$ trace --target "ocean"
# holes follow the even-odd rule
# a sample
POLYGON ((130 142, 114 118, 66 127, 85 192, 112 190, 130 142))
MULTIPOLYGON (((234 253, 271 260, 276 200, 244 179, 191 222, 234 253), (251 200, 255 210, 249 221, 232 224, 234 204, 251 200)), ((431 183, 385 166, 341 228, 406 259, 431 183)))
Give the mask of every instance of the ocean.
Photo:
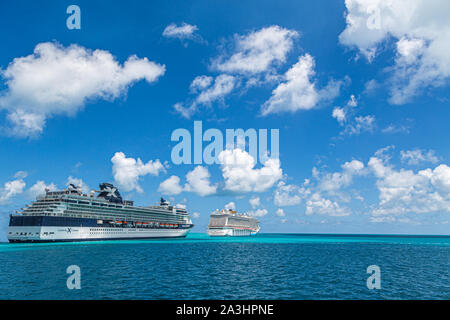
POLYGON ((211 238, 205 234, 191 232, 186 239, 105 241, 46 244, 0 244, 0 299, 332 299, 450 299, 450 236, 328 235, 283 234, 260 234, 251 237, 233 238, 211 238), (368 277, 367 266, 375 265, 380 268, 381 288, 369 290, 366 283, 368 277), (66 272, 67 267, 72 265, 79 266, 81 289, 69 290, 66 283, 69 276, 66 272))

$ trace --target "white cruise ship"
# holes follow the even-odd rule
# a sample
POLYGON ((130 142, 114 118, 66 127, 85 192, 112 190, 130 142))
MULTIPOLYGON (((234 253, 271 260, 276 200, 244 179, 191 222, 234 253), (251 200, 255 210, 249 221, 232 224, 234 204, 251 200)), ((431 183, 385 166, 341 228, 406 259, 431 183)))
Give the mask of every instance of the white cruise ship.
POLYGON ((249 236, 258 233, 260 229, 259 222, 256 218, 251 216, 238 214, 233 210, 217 210, 211 214, 211 215, 209 224, 207 228, 207 234, 211 236, 249 236))
POLYGON ((88 195, 81 192, 80 188, 73 185, 61 191, 52 191, 46 190, 45 196, 40 196, 32 204, 28 205, 16 214, 10 215, 10 221, 8 231, 8 241, 13 242, 47 242, 130 239, 163 238, 185 237, 193 226, 191 219, 185 209, 172 206, 162 198, 159 205, 146 207, 134 206, 133 201, 123 200, 118 190, 110 183, 101 183, 99 191, 93 191, 88 195))

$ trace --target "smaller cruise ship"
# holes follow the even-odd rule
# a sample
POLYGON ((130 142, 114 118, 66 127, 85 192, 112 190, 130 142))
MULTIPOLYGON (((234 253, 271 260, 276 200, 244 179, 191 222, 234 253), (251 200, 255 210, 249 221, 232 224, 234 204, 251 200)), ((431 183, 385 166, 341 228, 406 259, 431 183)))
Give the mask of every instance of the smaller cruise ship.
POLYGON ((217 210, 211 214, 210 220, 209 224, 207 228, 207 234, 210 236, 249 236, 258 233, 260 229, 259 222, 256 218, 251 216, 240 214, 233 210, 217 210))

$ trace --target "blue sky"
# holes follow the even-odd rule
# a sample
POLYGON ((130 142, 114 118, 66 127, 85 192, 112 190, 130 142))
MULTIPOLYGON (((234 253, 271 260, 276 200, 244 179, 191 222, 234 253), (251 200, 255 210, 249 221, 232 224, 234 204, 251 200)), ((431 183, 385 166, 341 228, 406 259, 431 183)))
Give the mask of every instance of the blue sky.
POLYGON ((126 197, 141 205, 154 204, 162 193, 176 204, 183 204, 194 215, 195 231, 204 232, 210 212, 233 202, 238 211, 259 216, 263 232, 401 233, 449 234, 450 188, 449 137, 450 9, 447 1, 383 1, 374 5, 359 1, 188 1, 143 2, 67 1, 19 1, 0 4, 0 30, 3 48, 0 52, 0 152, 0 220, 3 239, 9 214, 22 207, 47 186, 64 188, 70 179, 92 190, 104 181, 116 183, 126 197), (237 165, 174 165, 170 154, 176 143, 169 139, 175 129, 184 128, 193 133, 194 120, 202 120, 203 128, 232 129, 280 129, 280 160, 252 165, 248 153, 231 150, 229 156, 237 161, 237 165), (81 8, 81 30, 68 30, 66 8, 73 3, 81 8))

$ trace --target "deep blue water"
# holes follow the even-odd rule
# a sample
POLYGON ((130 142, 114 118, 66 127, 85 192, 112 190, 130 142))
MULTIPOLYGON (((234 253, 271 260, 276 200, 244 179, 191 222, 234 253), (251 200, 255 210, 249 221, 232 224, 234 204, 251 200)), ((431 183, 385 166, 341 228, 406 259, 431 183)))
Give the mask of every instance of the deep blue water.
POLYGON ((53 244, 0 244, 0 299, 7 299, 450 299, 450 237, 382 236, 301 235, 295 234, 260 234, 254 237, 238 238, 211 238, 204 234, 190 234, 186 239, 172 240, 111 241, 53 244), (366 268, 370 265, 378 265, 381 269, 381 290, 369 290, 366 286, 366 268), (66 269, 69 265, 78 265, 81 269, 81 290, 68 290, 66 284, 67 276, 66 269))

